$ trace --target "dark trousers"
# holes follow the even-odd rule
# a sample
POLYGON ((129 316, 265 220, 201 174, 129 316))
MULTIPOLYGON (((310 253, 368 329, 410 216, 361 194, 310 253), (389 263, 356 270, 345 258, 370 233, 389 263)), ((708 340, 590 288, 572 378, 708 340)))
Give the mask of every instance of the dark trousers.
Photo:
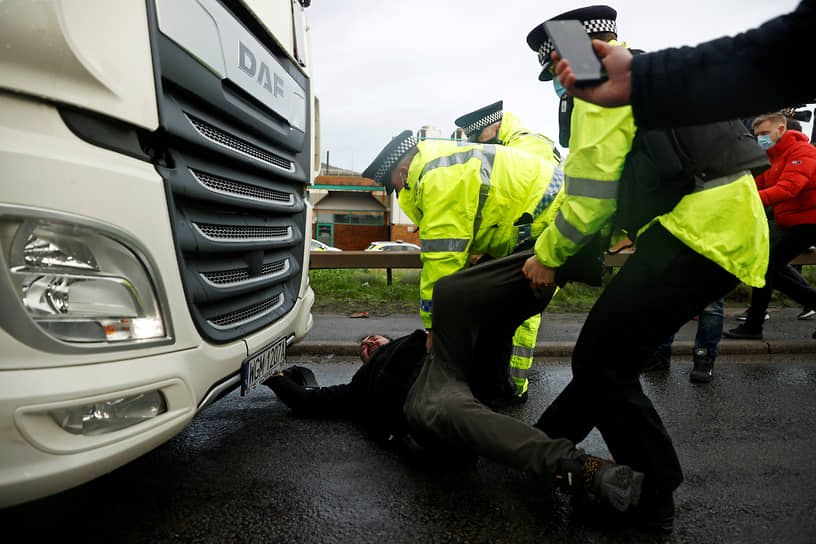
POLYGON ((657 223, 639 238, 636 251, 618 272, 593 306, 582 329, 574 349, 572 361, 573 379, 535 424, 552 438, 563 437, 579 444, 594 427, 598 428, 616 462, 645 473, 644 493, 659 493, 673 490, 683 481, 681 467, 670 437, 651 401, 644 393, 639 379, 640 371, 649 357, 663 341, 705 308, 707 304, 732 290, 739 280, 718 265, 691 250, 657 223))
POLYGON ((812 245, 816 244, 816 224, 802 224, 780 230, 779 234, 771 244, 768 270, 766 274, 766 285, 762 288, 754 288, 752 292, 751 303, 745 325, 750 330, 761 330, 764 322, 764 317, 772 295, 775 289, 788 296, 803 306, 809 308, 816 308, 816 291, 809 284, 800 282, 795 276, 783 272, 790 261, 812 245))
POLYGON ((495 412, 478 400, 480 387, 485 387, 484 376, 494 373, 490 370, 507 366, 502 347, 524 320, 542 311, 552 297, 554 289, 532 289, 522 272, 522 265, 533 253, 525 252, 489 262, 442 278, 435 286, 433 296, 434 318, 433 341, 431 352, 410 390, 404 406, 404 411, 412 434, 423 443, 441 442, 447 446, 486 456, 522 470, 530 471, 544 478, 550 478, 560 459, 572 459, 581 455, 572 442, 563 438, 553 439, 539 429, 514 417, 495 412))

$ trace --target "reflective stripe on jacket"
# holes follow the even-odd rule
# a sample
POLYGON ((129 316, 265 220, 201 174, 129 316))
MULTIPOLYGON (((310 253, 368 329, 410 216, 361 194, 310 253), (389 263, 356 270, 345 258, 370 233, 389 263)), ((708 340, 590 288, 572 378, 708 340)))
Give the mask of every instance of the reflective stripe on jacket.
POLYGON ((635 129, 630 107, 604 108, 576 99, 574 104, 569 154, 564 163, 565 180, 563 189, 565 196, 555 219, 538 238, 535 247, 535 253, 540 262, 548 267, 557 268, 573 255, 597 232, 604 226, 615 211, 618 186, 626 155, 631 147, 635 129))
POLYGON ((544 197, 554 199, 560 187, 553 179, 553 164, 528 153, 498 145, 426 140, 417 144, 418 152, 411 162, 407 181, 398 198, 400 206, 412 221, 419 227, 423 266, 420 282, 420 313, 426 328, 432 328, 432 292, 436 280, 467 267, 469 254, 487 254, 497 258, 509 255, 517 245, 520 226, 513 224, 526 213, 533 219, 532 234, 536 236, 553 217, 552 206, 546 206, 536 215, 536 209, 544 197))

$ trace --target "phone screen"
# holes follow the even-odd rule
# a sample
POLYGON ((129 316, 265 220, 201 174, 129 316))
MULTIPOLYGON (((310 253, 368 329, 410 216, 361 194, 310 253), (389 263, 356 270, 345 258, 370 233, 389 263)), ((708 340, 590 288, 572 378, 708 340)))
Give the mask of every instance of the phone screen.
POLYGON ((576 86, 596 84, 606 79, 606 74, 603 66, 592 48, 591 41, 583 25, 578 20, 556 20, 544 23, 545 30, 550 37, 560 57, 568 60, 571 68, 576 77, 576 86))

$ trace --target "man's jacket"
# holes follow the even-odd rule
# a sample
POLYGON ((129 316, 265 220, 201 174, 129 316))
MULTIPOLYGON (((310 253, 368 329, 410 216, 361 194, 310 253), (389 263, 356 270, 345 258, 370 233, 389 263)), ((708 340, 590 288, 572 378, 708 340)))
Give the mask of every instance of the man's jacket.
MULTIPOLYGON (((537 239, 535 249, 537 257, 545 266, 557 268, 580 249, 615 214, 620 178, 637 130, 630 107, 604 108, 576 99, 572 117, 570 152, 564 163, 564 191, 566 195, 554 220, 537 239)), ((768 256, 768 228, 762 204, 755 189, 753 177, 747 171, 732 179, 684 196, 672 210, 655 218, 670 232, 693 250, 716 263, 748 285, 763 286, 768 256)))
POLYGON ((799 131, 787 130, 776 144, 766 151, 771 162, 771 168, 756 178, 756 182, 762 202, 767 206, 772 206, 775 220, 780 227, 788 227, 800 224, 816 224, 816 147, 808 143, 808 137, 799 131))
POLYGON ((719 38, 693 47, 671 48, 634 57, 632 65, 632 84, 631 103, 638 126, 652 128, 700 124, 721 120, 740 118, 810 102, 816 94, 816 76, 813 69, 813 38, 816 25, 816 0, 802 0, 793 12, 772 19, 756 28, 732 37, 719 38))
POLYGON ((521 241, 535 238, 554 216, 552 203, 561 187, 561 175, 551 162, 522 151, 498 145, 426 140, 417 145, 418 152, 411 162, 406 183, 399 195, 399 206, 419 228, 423 266, 420 281, 420 313, 426 328, 432 328, 432 293, 436 280, 467 267, 469 254, 483 254, 498 258, 509 255, 521 241))
POLYGON ((416 330, 411 334, 397 339, 374 350, 369 359, 354 375, 348 384, 314 388, 304 387, 288 376, 275 376, 265 382, 288 407, 298 415, 315 418, 339 418, 359 421, 378 438, 389 440, 393 437, 402 437, 407 431, 407 425, 402 406, 425 358, 427 336, 424 330, 416 330))

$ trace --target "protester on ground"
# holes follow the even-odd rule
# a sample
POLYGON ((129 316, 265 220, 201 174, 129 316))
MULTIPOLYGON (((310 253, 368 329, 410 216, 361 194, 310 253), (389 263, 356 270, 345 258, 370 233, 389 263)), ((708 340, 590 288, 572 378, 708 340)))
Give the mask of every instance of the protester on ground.
POLYGON ((635 121, 640 128, 655 128, 699 124, 750 116, 760 112, 777 110, 790 105, 812 102, 816 93, 816 75, 811 68, 813 31, 816 26, 816 0, 802 0, 793 12, 772 19, 756 28, 732 37, 723 37, 691 47, 670 48, 634 57, 626 48, 596 40, 593 45, 608 72, 608 81, 596 86, 581 88, 575 87, 575 77, 567 63, 559 63, 555 70, 561 83, 571 95, 602 106, 611 107, 631 104, 635 121))
MULTIPOLYGON (((643 498, 632 522, 659 531, 672 531, 674 516, 673 490, 683 481, 682 469, 669 434, 640 384, 640 371, 657 346, 710 303, 727 293, 740 281, 757 286, 763 285, 768 251, 768 235, 764 212, 749 168, 767 162, 740 121, 663 132, 645 131, 636 124, 630 107, 607 109, 576 99, 572 116, 570 152, 564 162, 566 196, 555 220, 537 238, 535 260, 541 268, 528 270, 533 285, 549 285, 558 266, 615 215, 615 222, 625 230, 638 248, 608 284, 589 313, 572 354, 573 379, 535 425, 549 435, 580 442, 597 426, 615 460, 630 463, 645 474, 643 498), (656 144, 676 140, 690 160, 672 153, 673 146, 665 145, 655 160, 656 144), (659 170, 675 163, 674 170, 659 170)), ((558 19, 579 19, 592 37, 602 37, 617 45, 616 11, 608 6, 592 6, 557 15, 558 19)), ((528 34, 527 43, 538 55, 543 69, 540 78, 551 79, 550 66, 553 46, 540 24, 528 34)))
MULTIPOLYGON (((417 376, 433 365, 426 358, 426 331, 416 330, 411 334, 392 341, 380 335, 368 335, 361 343, 360 355, 364 363, 355 373, 349 383, 320 387, 309 369, 297 366, 290 367, 270 378, 265 382, 296 415, 317 418, 343 418, 359 422, 379 440, 413 456, 430 461, 458 459, 460 463, 474 454, 485 456, 535 474, 544 480, 570 493, 582 494, 587 492, 619 510, 625 510, 638 499, 642 476, 629 468, 586 454, 565 439, 552 440, 538 429, 515 418, 494 412, 473 397, 466 381, 450 380, 444 388, 440 379, 428 381, 417 376), (417 417, 416 399, 423 399, 419 411, 435 413, 429 421, 417 417), (404 405, 410 392, 415 402, 404 405), (461 402, 464 412, 456 411, 461 402)), ((442 317, 437 322, 437 337, 433 346, 446 346, 451 331, 442 317)), ((531 304, 536 299, 520 271, 523 260, 516 259, 514 267, 531 304)), ((460 376, 478 372, 474 365, 485 359, 474 357, 466 369, 460 368, 460 376)), ((546 289, 541 300, 548 300, 552 292, 546 289)), ((492 263, 477 268, 480 272, 496 265, 492 263)), ((458 337, 456 343, 467 344, 468 338, 458 337)), ((439 303, 445 316, 445 303, 439 303)))
POLYGON ((761 340, 766 311, 774 288, 779 290, 810 309, 816 306, 816 290, 809 286, 804 286, 797 282, 786 281, 779 273, 794 258, 816 242, 816 147, 809 144, 807 136, 796 130, 787 130, 784 114, 777 112, 757 116, 752 125, 759 144, 766 151, 772 167, 755 179, 763 205, 772 207, 774 220, 780 231, 780 236, 772 243, 765 287, 752 289, 751 305, 745 322, 723 334, 727 338, 761 340))

